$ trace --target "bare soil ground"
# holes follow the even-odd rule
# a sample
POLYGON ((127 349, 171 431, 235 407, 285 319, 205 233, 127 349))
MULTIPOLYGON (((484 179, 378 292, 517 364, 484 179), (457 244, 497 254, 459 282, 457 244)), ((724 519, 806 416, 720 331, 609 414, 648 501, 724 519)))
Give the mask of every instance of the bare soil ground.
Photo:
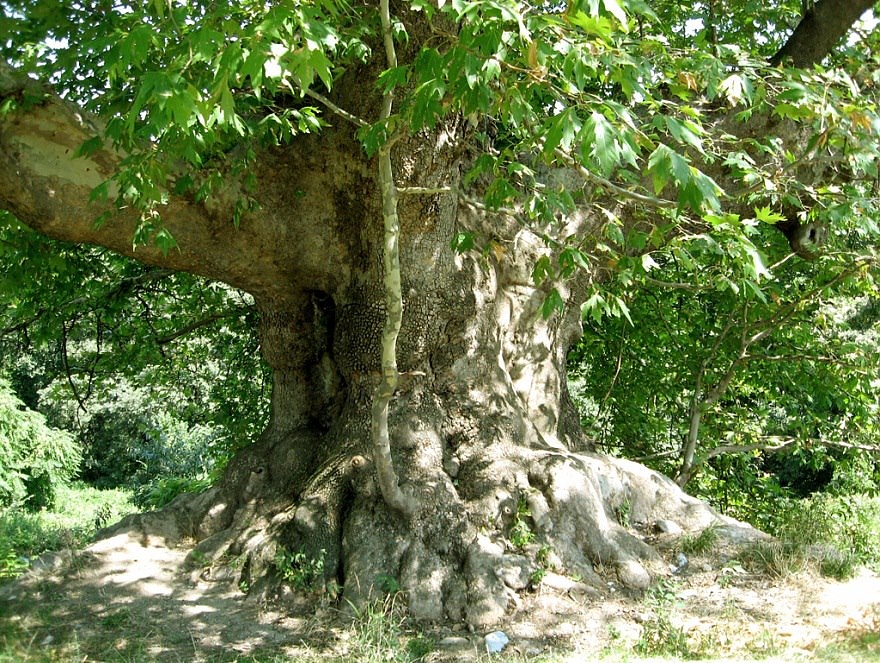
MULTIPOLYGON (((211 569, 187 561, 188 548, 167 546, 163 538, 128 531, 96 543, 80 554, 56 554, 17 582, 0 587, 0 660, 125 661, 280 661, 361 660, 352 635, 352 614, 316 599, 305 615, 250 600, 230 582, 212 581, 211 569)), ((511 640, 503 654, 492 660, 587 661, 601 659, 640 659, 633 647, 641 641, 643 654, 681 655, 684 646, 691 656, 720 660, 880 660, 880 576, 866 571, 843 583, 803 571, 777 580, 747 572, 724 550, 691 559, 687 569, 662 581, 645 594, 628 593, 611 579, 601 591, 550 572, 535 589, 519 594, 519 603, 499 627, 511 640)), ((408 637, 430 643, 425 661, 471 661, 487 658, 483 633, 473 633, 463 626, 448 628, 422 625, 401 631, 402 652, 408 637)))

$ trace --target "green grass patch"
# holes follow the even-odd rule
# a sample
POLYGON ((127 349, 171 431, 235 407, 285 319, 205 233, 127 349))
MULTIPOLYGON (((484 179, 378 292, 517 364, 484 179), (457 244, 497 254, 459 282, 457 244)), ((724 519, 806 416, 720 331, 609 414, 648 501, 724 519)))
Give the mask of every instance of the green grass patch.
POLYGON ((81 484, 58 487, 56 505, 53 509, 33 512, 17 507, 11 507, 0 511, 0 581, 14 577, 26 570, 31 560, 46 552, 67 549, 79 549, 91 542, 97 530, 137 510, 132 503, 130 492, 121 489, 101 490, 81 484))
POLYGON ((698 535, 691 535, 687 534, 681 537, 680 544, 681 551, 686 554, 690 555, 707 553, 713 549, 718 540, 718 528, 715 524, 703 529, 698 535))
POLYGON ((780 578, 813 564, 824 576, 842 580, 853 577, 862 564, 876 571, 880 570, 880 497, 864 495, 843 495, 817 494, 809 498, 798 500, 785 500, 779 504, 769 529, 778 541, 759 543, 746 550, 742 557, 744 563, 753 569, 780 578))

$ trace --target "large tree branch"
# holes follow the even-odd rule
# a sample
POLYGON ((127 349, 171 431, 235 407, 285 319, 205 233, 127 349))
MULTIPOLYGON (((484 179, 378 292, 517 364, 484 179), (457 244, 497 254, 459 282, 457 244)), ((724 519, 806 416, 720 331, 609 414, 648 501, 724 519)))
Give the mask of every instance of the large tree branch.
POLYGON ((805 13, 803 18, 785 44, 769 61, 774 65, 783 64, 787 62, 796 67, 805 68, 817 64, 828 55, 862 14, 874 6, 876 0, 818 0, 805 13))
POLYGON ((163 222, 177 240, 180 247, 165 254, 156 246, 133 246, 132 239, 139 220, 139 213, 133 209, 114 210, 112 204, 90 201, 92 191, 115 173, 121 160, 120 156, 107 149, 100 149, 88 157, 79 158, 75 156, 80 145, 95 136, 95 128, 84 115, 46 90, 44 99, 0 119, 0 205, 32 228, 55 239, 101 245, 146 263, 181 270, 196 272, 215 278, 229 277, 222 265, 229 233, 223 231, 221 223, 211 219, 204 207, 174 197, 160 209, 163 222), (113 215, 100 229, 95 222, 100 215, 108 212, 113 215))
POLYGON ((144 263, 221 280, 265 300, 282 300, 290 295, 291 286, 330 289, 329 281, 339 278, 340 244, 333 225, 310 223, 317 197, 310 194, 321 184, 309 175, 314 169, 290 167, 309 158, 325 161, 332 150, 325 144, 320 155, 306 136, 283 155, 267 154, 258 167, 267 171, 258 173, 258 189, 253 195, 262 207, 243 221, 240 229, 232 222, 239 193, 234 180, 203 204, 181 196, 169 195, 167 203, 157 208, 162 223, 178 244, 166 254, 156 245, 133 245, 132 239, 140 221, 140 212, 132 207, 117 208, 113 201, 92 200, 93 190, 116 174, 124 156, 106 147, 85 156, 75 156, 82 143, 101 134, 96 122, 45 86, 15 72, 0 61, 0 102, 12 98, 20 108, 0 116, 0 209, 6 209, 25 224, 46 235, 59 240, 100 245, 144 263), (278 205, 279 199, 290 199, 292 190, 297 192, 296 205, 278 205), (110 217, 101 227, 94 222, 104 214, 110 217))

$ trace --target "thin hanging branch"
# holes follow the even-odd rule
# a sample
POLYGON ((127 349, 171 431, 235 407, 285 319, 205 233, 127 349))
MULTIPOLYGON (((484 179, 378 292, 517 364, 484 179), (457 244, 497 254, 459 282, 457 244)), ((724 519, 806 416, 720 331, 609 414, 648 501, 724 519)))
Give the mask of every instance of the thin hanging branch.
MULTIPOLYGON (((402 320, 402 296, 399 247, 398 193, 395 185, 391 155, 391 144, 386 143, 378 153, 380 185, 381 189, 384 230, 383 254, 386 318, 381 339, 382 356, 381 379, 374 394, 371 427, 374 461, 381 491, 386 503, 393 509, 406 516, 413 514, 416 506, 413 499, 401 490, 391 454, 388 424, 388 409, 397 387, 399 377, 396 354, 396 346, 402 320)), ((380 10, 387 64, 389 68, 398 66, 392 33, 389 0, 380 0, 380 10)), ((388 120, 392 112, 393 95, 389 92, 384 95, 380 121, 388 120)))
POLYGON ((69 361, 68 344, 68 331, 67 322, 62 322, 61 333, 61 358, 62 366, 73 395, 78 404, 77 417, 80 410, 86 412, 85 398, 81 396, 72 376, 72 372, 69 361))

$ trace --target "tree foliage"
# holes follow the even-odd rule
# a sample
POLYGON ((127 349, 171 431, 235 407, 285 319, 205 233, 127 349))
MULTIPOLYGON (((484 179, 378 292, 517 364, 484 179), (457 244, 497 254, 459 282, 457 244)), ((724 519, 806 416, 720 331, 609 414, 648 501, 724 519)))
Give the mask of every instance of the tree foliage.
POLYGON ((11 390, 8 382, 0 379, 0 507, 20 502, 32 510, 53 505, 57 488, 70 480, 77 472, 81 456, 81 450, 75 439, 67 432, 49 427, 41 414, 27 409, 11 390))
POLYGON ((16 393, 32 409, 41 411, 52 425, 73 432, 83 453, 81 477, 100 486, 141 486, 163 475, 199 476, 220 468, 231 453, 255 438, 266 418, 266 378, 253 331, 256 317, 250 298, 221 284, 149 267, 95 247, 66 245, 46 239, 8 218, 0 237, 5 269, 0 280, 2 367, 16 393))

